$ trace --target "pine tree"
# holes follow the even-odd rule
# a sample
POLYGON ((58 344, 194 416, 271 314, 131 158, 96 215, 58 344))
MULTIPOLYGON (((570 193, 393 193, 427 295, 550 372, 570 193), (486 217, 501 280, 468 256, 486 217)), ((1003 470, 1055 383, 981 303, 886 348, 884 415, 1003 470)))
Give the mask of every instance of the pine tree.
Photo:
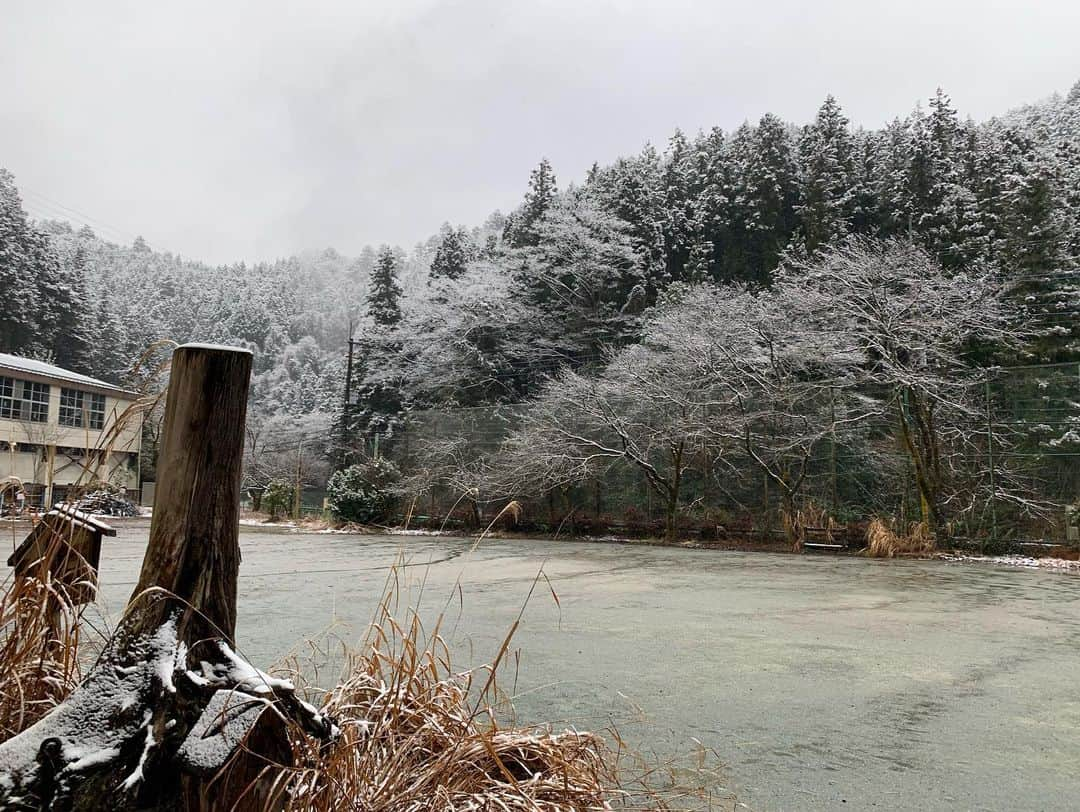
POLYGON ((556 178, 550 163, 546 156, 530 174, 529 187, 521 207, 508 218, 504 230, 504 239, 514 247, 533 246, 537 244, 537 225, 551 206, 558 192, 556 178))
POLYGON ((736 201, 740 210, 740 220, 745 230, 745 254, 747 265, 742 280, 765 285, 776 267, 780 253, 791 239, 795 223, 795 204, 797 197, 796 169, 791 141, 786 128, 776 116, 767 113, 747 136, 738 170, 736 201))
POLYGON ((913 132, 914 145, 911 175, 911 195, 914 231, 946 267, 961 267, 973 260, 978 249, 979 215, 974 210, 977 199, 973 190, 964 185, 965 144, 963 131, 949 98, 940 87, 930 102, 930 115, 916 117, 913 132))
POLYGON ((11 352, 27 351, 37 340, 37 316, 41 306, 36 279, 41 248, 39 239, 28 221, 12 176, 7 170, 0 169, 0 289, 4 293, 5 305, 0 310, 0 349, 11 352))
POLYGON ((908 182, 912 143, 910 118, 903 120, 896 118, 873 136, 874 168, 873 190, 877 203, 876 219, 880 236, 887 237, 897 236, 908 232, 912 216, 912 210, 908 182))
POLYGON ((855 181, 853 140, 848 128, 848 122, 835 98, 829 95, 819 111, 814 122, 805 128, 799 144, 800 180, 800 201, 796 209, 799 215, 801 241, 806 250, 813 252, 848 233, 853 219, 856 192, 855 181))
POLYGON ((75 269, 65 269, 48 235, 30 223, 24 211, 12 176, 5 170, 0 170, 0 287, 4 292, 8 303, 0 313, 0 346, 6 351, 23 353, 52 360, 77 370, 85 370, 87 365, 86 292, 81 266, 75 269))
POLYGON ((533 170, 530 176, 529 189, 525 196, 524 209, 524 226, 529 227, 543 217, 552 204, 557 193, 557 185, 555 176, 550 163, 546 157, 541 160, 537 168, 533 170))
POLYGON ((376 324, 385 328, 394 327, 401 319, 400 302, 402 291, 397 279, 398 265, 394 251, 385 244, 380 250, 372 273, 367 298, 368 312, 376 324))
POLYGON ((1022 300, 1028 312, 1028 324, 1037 334, 1031 348, 1041 362, 1070 360, 1069 344, 1080 339, 1080 328, 1075 317, 1076 293, 1070 281, 1061 275, 1065 256, 1065 230, 1058 195, 1058 167, 1053 159, 1020 133, 1013 133, 1011 164, 1003 199, 1005 213, 1003 217, 1004 235, 1001 257, 1007 276, 1015 280, 1013 295, 1022 300))
POLYGON ((664 201, 663 239, 667 278, 674 281, 682 280, 687 262, 693 247, 697 223, 694 201, 695 195, 691 148, 682 130, 676 130, 670 140, 665 157, 662 178, 664 201))
POLYGON ((663 227, 666 217, 660 157, 652 145, 647 145, 638 156, 618 159, 612 166, 601 170, 587 188, 603 209, 627 224, 631 243, 643 262, 648 300, 653 303, 658 292, 668 284, 663 227))
POLYGON ((853 203, 852 231, 857 234, 877 236, 881 230, 879 217, 880 205, 877 194, 878 160, 876 141, 872 133, 860 129, 854 136, 855 191, 853 203))
POLYGON ((475 258, 476 252, 468 233, 463 227, 454 228, 447 223, 442 227, 440 241, 430 268, 430 278, 435 279, 443 277, 451 279, 458 279, 465 273, 468 263, 475 258))
POLYGON ((86 284, 86 260, 84 248, 79 246, 64 272, 67 278, 56 287, 55 311, 57 315, 57 328, 53 344, 56 360, 59 365, 77 372, 89 373, 92 365, 91 348, 92 338, 88 325, 93 315, 86 284))
POLYGON ((92 313, 95 335, 95 339, 89 347, 89 361, 88 365, 90 374, 113 383, 120 383, 123 376, 134 360, 128 356, 127 349, 128 342, 122 324, 114 311, 107 298, 101 297, 92 313))
POLYGON ((522 251, 515 277, 523 298, 535 315, 523 329, 530 333, 529 345, 542 349, 545 354, 570 361, 596 362, 607 348, 624 344, 636 337, 640 315, 645 306, 644 276, 641 258, 633 248, 628 225, 604 210, 586 192, 576 191, 566 195, 554 205, 541 225, 539 245, 522 251))

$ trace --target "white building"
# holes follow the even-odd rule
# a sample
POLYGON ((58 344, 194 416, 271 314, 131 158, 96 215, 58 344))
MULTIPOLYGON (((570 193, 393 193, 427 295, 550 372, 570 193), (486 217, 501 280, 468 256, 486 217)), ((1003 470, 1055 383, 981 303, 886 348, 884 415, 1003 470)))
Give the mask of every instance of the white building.
POLYGON ((142 411, 133 407, 138 395, 107 383, 39 361, 0 352, 0 481, 13 477, 22 483, 31 504, 46 506, 64 499, 70 486, 108 482, 137 494, 142 430, 142 411))

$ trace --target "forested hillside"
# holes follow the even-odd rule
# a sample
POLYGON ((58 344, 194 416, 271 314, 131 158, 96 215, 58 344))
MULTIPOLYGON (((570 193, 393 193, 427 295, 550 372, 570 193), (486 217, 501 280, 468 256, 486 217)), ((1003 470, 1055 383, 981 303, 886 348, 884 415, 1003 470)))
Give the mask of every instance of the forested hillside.
POLYGON ((647 144, 640 153, 593 166, 585 179, 560 179, 546 159, 533 171, 521 206, 474 227, 450 226, 407 251, 386 246, 349 258, 329 249, 268 263, 212 267, 135 242, 121 247, 64 223, 27 221, 11 174, 0 175, 0 283, 9 304, 0 320, 0 344, 4 350, 54 358, 59 364, 117 382, 152 342, 201 340, 249 346, 256 352, 252 412, 258 421, 315 420, 323 436, 392 439, 402 413, 434 405, 473 406, 522 401, 538 393, 548 375, 561 370, 598 371, 616 349, 640 341, 667 291, 683 283, 737 283, 753 289, 770 285, 782 257, 795 264, 850 235, 912 239, 951 272, 992 266, 1004 274, 1029 333, 1022 347, 987 349, 991 360, 1030 363, 1076 359, 1080 340, 1080 83, 1069 92, 983 122, 962 119, 941 90, 919 108, 877 130, 854 128, 831 96, 808 124, 788 123, 770 114, 727 133, 718 129, 689 136, 677 130, 662 150, 647 144), (341 422, 347 341, 351 330, 359 342, 352 382, 356 397, 345 427, 341 422))

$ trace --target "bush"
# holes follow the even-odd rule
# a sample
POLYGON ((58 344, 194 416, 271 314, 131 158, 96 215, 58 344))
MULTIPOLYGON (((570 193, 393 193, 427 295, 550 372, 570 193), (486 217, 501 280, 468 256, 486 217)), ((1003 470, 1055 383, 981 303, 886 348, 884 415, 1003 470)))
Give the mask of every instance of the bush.
POLYGON ((285 480, 276 479, 269 482, 261 499, 261 507, 269 513, 271 519, 276 519, 281 512, 288 512, 293 501, 294 495, 293 485, 285 480))
POLYGON ((327 485, 329 507, 338 520, 362 523, 385 521, 396 507, 397 499, 392 486, 401 478, 398 470, 392 463, 384 458, 377 458, 334 472, 327 485))

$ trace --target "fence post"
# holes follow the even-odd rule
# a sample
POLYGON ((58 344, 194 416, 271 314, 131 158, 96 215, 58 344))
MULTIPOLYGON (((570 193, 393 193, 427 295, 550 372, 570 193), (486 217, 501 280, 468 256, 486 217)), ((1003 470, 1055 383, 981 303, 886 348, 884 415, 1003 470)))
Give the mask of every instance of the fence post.
POLYGON ((838 477, 836 443, 835 387, 830 386, 830 476, 831 480, 830 499, 832 503, 830 513, 835 516, 839 507, 838 490, 838 477))
POLYGON ((991 390, 989 374, 988 372, 985 382, 985 399, 988 452, 988 457, 990 488, 991 525, 991 541, 996 543, 997 535, 996 488, 993 442, 993 429, 991 407, 991 390))

